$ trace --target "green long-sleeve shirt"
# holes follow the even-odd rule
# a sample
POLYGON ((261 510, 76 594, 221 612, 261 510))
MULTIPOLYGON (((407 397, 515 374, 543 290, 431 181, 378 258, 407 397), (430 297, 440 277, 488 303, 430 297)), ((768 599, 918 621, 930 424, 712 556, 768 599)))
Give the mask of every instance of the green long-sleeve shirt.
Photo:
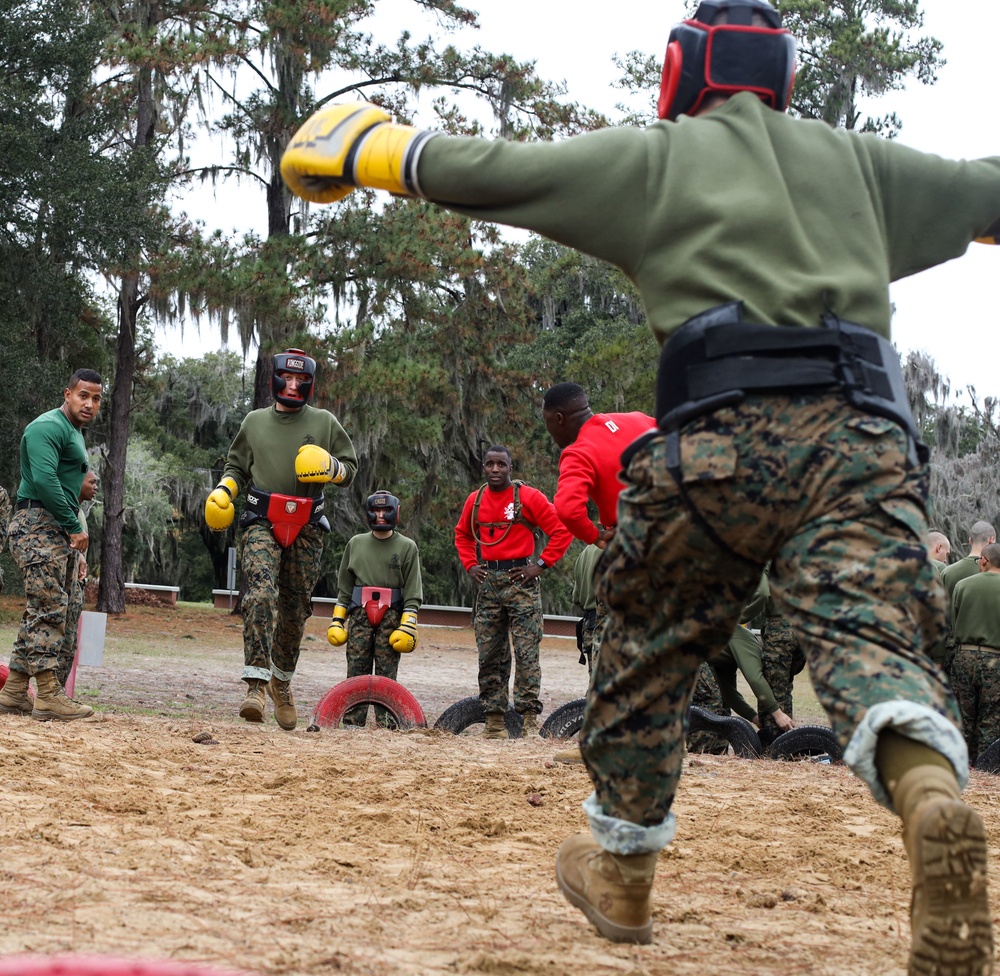
POLYGON ((280 412, 273 406, 252 411, 246 416, 229 451, 223 476, 234 478, 241 493, 251 483, 261 490, 300 497, 316 497, 323 493, 324 483, 299 483, 295 473, 295 458, 300 447, 306 444, 315 444, 329 452, 343 464, 347 473, 339 487, 348 487, 356 474, 358 465, 356 453, 349 436, 334 415, 326 410, 307 405, 293 412, 280 412))
POLYGON ((979 557, 970 555, 944 567, 941 578, 950 600, 953 597, 956 586, 959 581, 975 576, 980 573, 979 557))
POLYGON ((351 606, 353 589, 357 586, 380 586, 399 589, 402 595, 403 609, 416 612, 422 603, 422 578, 418 548, 414 541, 394 531, 388 539, 378 539, 370 532, 354 536, 348 542, 340 565, 338 577, 338 604, 347 607, 351 606))
POLYGON ((957 642, 961 644, 974 644, 1000 649, 1000 573, 990 571, 962 579, 955 585, 952 600, 952 631, 957 642))
POLYGON ((770 109, 751 93, 740 93, 707 114, 636 128, 611 128, 551 143, 519 143, 438 136, 425 144, 417 172, 422 195, 475 218, 527 228, 619 266, 639 287, 653 331, 661 342, 688 318, 717 304, 742 299, 749 322, 815 327, 827 309, 888 337, 890 318, 888 283, 959 256, 1000 217, 1000 157, 958 162, 917 151, 900 143, 797 118, 770 109))
POLYGON ((80 533, 82 529, 78 516, 80 490, 88 467, 88 459, 82 431, 72 424, 61 409, 56 408, 41 415, 27 425, 20 441, 20 459, 21 479, 18 490, 18 500, 33 499, 39 501, 68 534, 80 533))
POLYGON ((738 669, 744 676, 764 712, 773 713, 778 707, 777 700, 763 675, 760 643, 752 632, 740 625, 723 650, 709 659, 709 663, 715 673, 725 704, 747 720, 752 719, 757 713, 757 709, 751 706, 738 691, 736 678, 738 669))
POLYGON ((592 544, 585 547, 578 556, 574 564, 572 601, 584 611, 596 609, 597 602, 596 598, 594 574, 597 563, 604 551, 596 545, 592 544))

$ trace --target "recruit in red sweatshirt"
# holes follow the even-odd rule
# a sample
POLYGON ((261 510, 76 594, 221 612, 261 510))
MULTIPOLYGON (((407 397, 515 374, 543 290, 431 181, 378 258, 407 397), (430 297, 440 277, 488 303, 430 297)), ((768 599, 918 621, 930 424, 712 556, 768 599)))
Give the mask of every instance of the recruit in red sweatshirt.
POLYGON ((530 524, 511 524, 514 519, 514 485, 502 491, 494 491, 487 487, 482 493, 475 530, 472 525, 472 514, 478 490, 469 494, 455 529, 455 544, 460 559, 466 571, 483 560, 506 560, 532 557, 536 543, 532 528, 537 526, 549 539, 541 555, 547 566, 552 566, 563 556, 572 541, 572 535, 560 520, 553 505, 542 491, 522 483, 519 490, 522 517, 530 524), (477 559, 476 546, 477 537, 480 543, 481 554, 477 559))
POLYGON ((587 503, 590 498, 596 503, 600 524, 607 528, 617 525, 617 502, 623 483, 620 479, 622 454, 633 441, 656 425, 654 418, 641 412, 596 414, 582 425, 575 441, 562 450, 559 463, 559 478, 554 503, 559 518, 576 537, 588 544, 596 542, 600 532, 588 514, 587 503))

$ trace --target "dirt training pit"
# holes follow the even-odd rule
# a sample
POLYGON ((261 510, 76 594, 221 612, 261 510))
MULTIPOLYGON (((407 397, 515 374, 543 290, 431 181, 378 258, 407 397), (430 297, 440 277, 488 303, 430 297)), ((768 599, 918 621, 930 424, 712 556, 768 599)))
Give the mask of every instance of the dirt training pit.
MULTIPOLYGON (((554 851, 568 834, 586 827, 580 804, 591 788, 583 768, 551 763, 553 745, 542 740, 497 742, 430 731, 303 731, 311 706, 344 672, 344 657, 324 646, 325 623, 311 620, 299 674, 300 730, 283 734, 272 721, 258 728, 235 720, 240 652, 238 623, 219 611, 137 609, 109 623, 105 667, 80 671, 77 696, 102 710, 94 720, 61 725, 0 716, 0 767, 3 783, 0 867, 6 923, 0 934, 0 954, 77 952, 190 961, 267 976, 422 974, 663 974, 903 974, 908 947, 908 873, 895 818, 874 804, 864 787, 842 767, 707 757, 689 757, 677 802, 678 838, 660 857, 656 882, 653 945, 637 947, 607 944, 558 893, 553 878, 554 851), (217 744, 192 741, 206 731, 217 744)), ((448 704, 474 692, 475 661, 468 632, 423 630, 419 650, 402 662, 400 676, 432 721, 448 704)), ((583 692, 585 677, 568 642, 546 642, 542 652, 546 712, 583 692)), ((1000 826, 1000 779, 975 773, 968 796, 984 816, 992 837, 1000 826)), ((8 649, 16 601, 0 601, 9 621, 0 634, 8 649)), ((995 848, 991 867, 994 901, 1000 889, 995 848)))

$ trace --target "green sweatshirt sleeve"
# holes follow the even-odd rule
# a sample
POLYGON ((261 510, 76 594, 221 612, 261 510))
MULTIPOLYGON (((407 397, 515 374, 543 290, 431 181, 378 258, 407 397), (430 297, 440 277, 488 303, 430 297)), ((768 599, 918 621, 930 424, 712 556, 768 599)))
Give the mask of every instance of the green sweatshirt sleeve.
POLYGON ((892 257, 890 272, 893 280, 913 274, 964 254, 972 240, 981 235, 1000 218, 1000 157, 971 160, 952 160, 915 150, 900 143, 865 135, 860 139, 873 162, 877 191, 881 196, 892 257))
POLYGON ((337 604, 346 607, 350 607, 355 581, 355 577, 351 567, 352 545, 358 537, 354 536, 347 543, 341 561, 338 573, 338 581, 337 604))
POLYGON ((622 126, 576 136, 557 142, 522 143, 498 140, 438 136, 428 142, 421 156, 419 176, 422 192, 429 199, 474 218, 531 229, 557 241, 613 263, 629 272, 637 268, 645 241, 636 232, 647 220, 646 198, 648 167, 644 130, 622 126))
POLYGON ((422 574, 418 548, 414 545, 407 548, 402 559, 403 593, 404 610, 417 612, 421 606, 423 597, 422 588, 422 574))
POLYGON ((83 531, 78 518, 78 506, 69 499, 78 498, 86 468, 86 454, 81 435, 76 435, 79 443, 72 442, 73 434, 67 431, 58 420, 31 423, 24 431, 21 448, 22 458, 26 455, 30 460, 30 477, 22 475, 22 483, 27 489, 27 496, 38 500, 68 534, 75 534, 83 531))
POLYGON ((712 665, 724 704, 747 720, 752 720, 757 713, 755 709, 747 703, 738 690, 736 678, 736 669, 734 665, 717 664, 713 661, 712 665))
POLYGON ((744 627, 738 627, 729 643, 729 649, 755 696, 761 711, 769 714, 778 709, 778 703, 770 687, 763 676, 760 645, 754 635, 744 627))

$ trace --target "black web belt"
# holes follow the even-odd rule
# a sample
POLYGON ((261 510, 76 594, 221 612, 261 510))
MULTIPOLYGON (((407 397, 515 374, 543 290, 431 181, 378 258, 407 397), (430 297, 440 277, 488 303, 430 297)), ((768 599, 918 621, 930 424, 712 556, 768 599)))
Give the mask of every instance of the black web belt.
MULTIPOLYGON (((656 414, 660 431, 666 432, 666 464, 691 515, 719 548, 746 563, 751 561, 734 551, 717 533, 693 503, 685 488, 681 469, 680 430, 693 419, 744 401, 749 394, 759 393, 820 395, 838 391, 854 406, 893 421, 909 435, 908 459, 912 465, 926 462, 930 453, 921 440, 907 399, 899 357, 889 342, 870 330, 830 314, 821 315, 820 328, 785 327, 745 322, 741 300, 712 308, 686 321, 670 338, 662 350, 658 369, 656 414)), ((656 433, 652 432, 630 445, 622 459, 626 467, 630 457, 656 433)))
POLYGON ((743 321, 743 302, 733 302, 710 309, 687 321, 668 341, 662 350, 658 374, 656 415, 661 430, 678 429, 693 418, 739 402, 754 393, 821 394, 839 390, 852 405, 894 421, 909 434, 911 464, 927 461, 927 448, 922 444, 909 406, 898 356, 889 342, 868 329, 829 314, 822 315, 820 329, 764 325, 743 321))

